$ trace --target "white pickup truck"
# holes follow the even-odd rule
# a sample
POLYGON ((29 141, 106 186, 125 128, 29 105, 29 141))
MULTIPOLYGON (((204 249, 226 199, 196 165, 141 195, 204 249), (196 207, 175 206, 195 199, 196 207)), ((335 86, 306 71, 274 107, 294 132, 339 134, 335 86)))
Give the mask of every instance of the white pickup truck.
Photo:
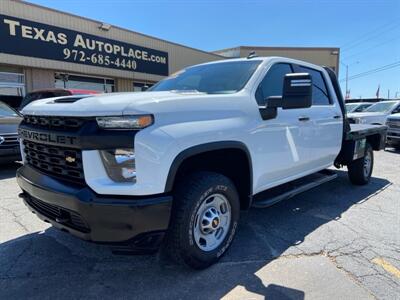
POLYGON ((240 212, 252 206, 265 207, 334 178, 337 174, 325 169, 333 165, 337 167, 347 165, 350 179, 354 184, 367 184, 370 178, 373 166, 373 150, 381 150, 385 142, 386 126, 348 125, 344 105, 335 74, 329 69, 289 58, 253 57, 220 61, 189 67, 159 82, 148 91, 140 93, 124 93, 94 96, 75 96, 46 99, 33 102, 23 109, 24 119, 19 129, 24 164, 17 172, 17 180, 23 192, 19 194, 30 210, 43 220, 62 230, 89 241, 115 244, 133 251, 155 250, 163 240, 171 257, 194 268, 205 268, 218 260, 228 250, 237 229, 240 212))
POLYGON ((382 101, 374 104, 370 106, 361 112, 352 112, 347 114, 349 123, 354 124, 364 124, 385 125, 386 121, 389 116, 400 112, 400 100, 390 100, 392 101, 385 100, 387 101, 382 101))

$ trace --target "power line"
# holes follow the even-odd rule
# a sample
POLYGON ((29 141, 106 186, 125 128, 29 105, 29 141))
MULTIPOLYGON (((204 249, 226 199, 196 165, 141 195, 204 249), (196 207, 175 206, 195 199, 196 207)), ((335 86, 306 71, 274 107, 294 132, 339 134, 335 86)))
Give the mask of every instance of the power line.
POLYGON ((390 43, 400 38, 400 36, 396 37, 386 41, 382 43, 377 44, 371 47, 367 48, 362 51, 358 52, 354 54, 348 55, 350 56, 345 56, 343 60, 348 60, 350 58, 357 56, 366 52, 368 52, 376 48, 378 48, 385 45, 390 43))
MULTIPOLYGON (((400 61, 396 61, 396 62, 386 65, 373 69, 363 72, 359 73, 349 77, 348 80, 348 81, 362 77, 366 76, 383 71, 389 70, 390 69, 395 68, 400 66, 400 61)), ((340 82, 342 82, 346 79, 340 79, 340 82)))
POLYGON ((354 40, 349 43, 340 46, 342 50, 343 51, 347 51, 352 48, 353 48, 357 45, 369 40, 372 39, 371 35, 375 37, 376 36, 381 34, 392 30, 398 26, 399 26, 398 19, 395 20, 378 27, 373 30, 368 32, 368 33, 363 35, 357 39, 354 40))

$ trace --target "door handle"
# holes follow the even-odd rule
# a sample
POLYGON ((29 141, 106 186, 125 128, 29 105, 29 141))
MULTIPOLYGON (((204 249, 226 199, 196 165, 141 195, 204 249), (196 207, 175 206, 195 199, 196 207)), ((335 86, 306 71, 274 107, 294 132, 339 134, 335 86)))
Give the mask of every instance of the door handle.
POLYGON ((302 116, 298 118, 298 120, 303 122, 311 120, 309 119, 311 118, 304 116, 302 116))
POLYGON ((342 117, 340 115, 336 115, 332 118, 336 119, 340 119, 342 117))

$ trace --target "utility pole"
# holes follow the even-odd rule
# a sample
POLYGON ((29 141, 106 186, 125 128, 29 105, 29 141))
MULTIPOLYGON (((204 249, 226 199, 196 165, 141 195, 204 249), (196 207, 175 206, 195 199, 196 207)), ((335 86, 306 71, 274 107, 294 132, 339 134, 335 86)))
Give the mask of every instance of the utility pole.
POLYGON ((388 89, 387 99, 390 99, 390 89, 388 89))
MULTIPOLYGON (((345 86, 346 95, 345 93, 345 99, 348 99, 350 95, 349 86, 348 81, 349 83, 349 73, 348 68, 349 70, 349 64, 345 64, 344 62, 340 61, 340 65, 341 64, 346 67, 346 71, 345 86)), ((350 65, 350 66, 356 64, 360 63, 358 62, 360 61, 357 61, 351 64, 350 65)))

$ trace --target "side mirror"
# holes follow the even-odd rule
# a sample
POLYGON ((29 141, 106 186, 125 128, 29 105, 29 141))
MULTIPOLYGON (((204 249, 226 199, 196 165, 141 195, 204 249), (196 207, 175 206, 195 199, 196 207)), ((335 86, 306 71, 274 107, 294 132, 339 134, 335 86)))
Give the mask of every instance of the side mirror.
POLYGON ((311 107, 312 103, 312 80, 310 74, 306 73, 293 73, 289 74, 286 74, 284 78, 282 96, 272 96, 268 97, 267 102, 267 107, 272 108, 292 109, 305 108, 311 107))
POLYGON ((306 73, 293 73, 285 75, 284 80, 282 102, 282 108, 287 109, 306 108, 311 107, 312 103, 312 79, 310 74, 306 73))
POLYGON ((277 116, 277 108, 281 107, 283 109, 291 109, 306 108, 311 107, 312 103, 312 79, 310 74, 306 73, 293 73, 289 74, 286 74, 284 78, 282 96, 271 96, 266 99, 266 107, 260 109, 260 111, 264 120, 272 119, 277 116))

